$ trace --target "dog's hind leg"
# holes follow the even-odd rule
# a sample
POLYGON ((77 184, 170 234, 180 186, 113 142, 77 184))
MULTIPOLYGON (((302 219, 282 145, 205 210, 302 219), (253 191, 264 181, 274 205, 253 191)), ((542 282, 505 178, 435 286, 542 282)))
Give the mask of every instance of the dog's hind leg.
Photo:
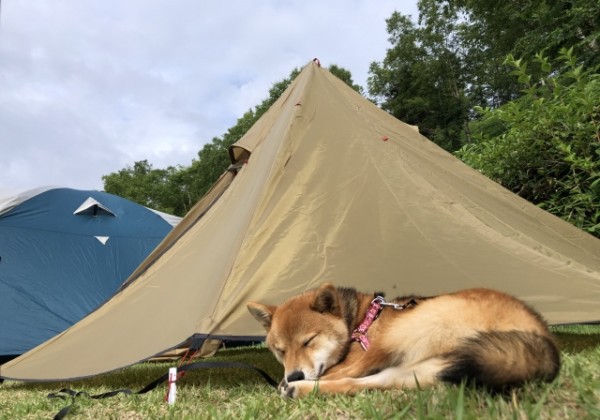
POLYGON ((358 378, 346 378, 330 380, 325 379, 320 381, 301 381, 291 382, 284 386, 280 390, 282 395, 286 397, 295 398, 303 397, 315 390, 319 393, 325 394, 336 393, 353 394, 360 391, 370 389, 384 389, 407 388, 425 387, 433 384, 439 382, 438 374, 447 366, 447 361, 439 358, 433 358, 418 363, 408 367, 402 366, 390 367, 372 375, 358 378))

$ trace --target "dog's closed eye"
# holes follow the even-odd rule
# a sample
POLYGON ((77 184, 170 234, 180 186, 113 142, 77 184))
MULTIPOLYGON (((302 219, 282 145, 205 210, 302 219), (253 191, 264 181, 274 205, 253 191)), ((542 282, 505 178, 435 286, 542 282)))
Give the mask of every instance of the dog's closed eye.
POLYGON ((311 343, 313 339, 317 337, 318 334, 316 334, 312 336, 303 342, 303 346, 306 347, 311 343))

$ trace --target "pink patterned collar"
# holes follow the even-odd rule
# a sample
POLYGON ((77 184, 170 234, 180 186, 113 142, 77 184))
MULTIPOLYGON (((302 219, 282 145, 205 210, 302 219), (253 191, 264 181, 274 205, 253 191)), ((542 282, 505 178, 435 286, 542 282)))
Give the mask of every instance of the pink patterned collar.
POLYGON ((378 296, 374 299, 373 299, 369 308, 366 313, 365 317, 361 324, 351 333, 351 341, 355 341, 359 342, 364 350, 367 351, 370 345, 370 341, 367 335, 367 331, 375 319, 377 319, 384 306, 390 306, 397 310, 401 310, 416 305, 417 303, 414 299, 405 304, 402 304, 386 302, 382 296, 378 296))

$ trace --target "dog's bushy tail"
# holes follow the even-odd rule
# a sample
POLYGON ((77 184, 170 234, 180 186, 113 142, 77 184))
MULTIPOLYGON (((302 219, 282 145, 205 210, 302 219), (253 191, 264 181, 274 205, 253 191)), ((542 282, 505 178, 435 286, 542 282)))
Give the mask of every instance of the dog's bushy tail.
POLYGON ((459 383, 464 380, 469 384, 485 388, 494 391, 504 391, 530 381, 552 381, 558 374, 560 367, 560 357, 558 348, 551 337, 530 332, 516 331, 504 331, 500 332, 484 332, 465 340, 463 344, 447 355, 448 365, 439 375, 441 380, 452 383, 459 383))

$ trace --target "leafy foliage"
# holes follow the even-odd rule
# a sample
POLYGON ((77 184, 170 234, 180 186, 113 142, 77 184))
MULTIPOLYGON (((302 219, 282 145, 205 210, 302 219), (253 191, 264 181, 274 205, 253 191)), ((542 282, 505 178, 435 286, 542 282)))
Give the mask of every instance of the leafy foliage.
POLYGON ((534 65, 544 74, 538 79, 531 74, 525 61, 509 56, 506 62, 514 69, 512 74, 522 87, 523 96, 496 109, 480 108, 481 120, 472 124, 472 131, 476 142, 462 148, 457 154, 464 161, 519 195, 582 228, 600 237, 600 78, 596 68, 586 70, 577 60, 571 50, 562 49, 557 61, 563 64, 559 70, 554 70, 548 58, 540 53, 535 56, 534 65))
POLYGON ((495 58, 496 64, 508 53, 529 59, 534 57, 538 51, 545 50, 550 57, 557 57, 561 49, 572 48, 580 63, 588 67, 593 67, 599 64, 600 32, 600 2, 585 0, 565 0, 559 1, 531 0, 527 1, 511 0, 500 2, 490 2, 486 0, 453 0, 440 2, 449 4, 463 12, 469 32, 464 35, 465 40, 485 39, 487 46, 493 48, 488 58, 495 58))
POLYGON ((362 95, 363 93, 363 88, 359 85, 354 83, 351 72, 345 69, 334 64, 332 64, 329 68, 330 73, 334 75, 356 91, 362 95))
MULTIPOLYGON (((380 106, 396 117, 407 123, 419 126, 420 132, 448 150, 456 150, 461 144, 464 123, 467 119, 469 106, 465 93, 465 83, 463 67, 461 60, 461 47, 452 35, 455 21, 440 10, 436 8, 425 26, 416 26, 409 17, 396 12, 387 20, 387 29, 392 45, 382 63, 372 63, 369 71, 368 86, 369 92, 380 106)), ((430 2, 433 8, 435 2, 430 2)))
POLYGON ((146 160, 134 162, 133 167, 129 166, 117 172, 102 177, 105 191, 131 200, 140 204, 172 214, 181 214, 182 204, 177 196, 174 186, 174 180, 181 168, 169 167, 166 169, 154 169, 152 165, 146 160))
MULTIPOLYGON (((590 69, 600 64, 600 2, 585 0, 566 0, 551 2, 540 0, 491 2, 487 0, 419 0, 419 22, 414 24, 410 17, 396 12, 386 21, 391 46, 382 62, 371 64, 368 83, 369 93, 384 109, 405 122, 419 126, 422 133, 447 150, 453 151, 472 140, 468 122, 473 118, 475 107, 498 107, 522 95, 519 84, 511 77, 504 61, 508 53, 533 62, 536 52, 544 50, 554 58, 562 48, 572 48, 580 63, 590 69)), ((538 79, 544 73, 541 69, 532 67, 529 72, 538 79)))

